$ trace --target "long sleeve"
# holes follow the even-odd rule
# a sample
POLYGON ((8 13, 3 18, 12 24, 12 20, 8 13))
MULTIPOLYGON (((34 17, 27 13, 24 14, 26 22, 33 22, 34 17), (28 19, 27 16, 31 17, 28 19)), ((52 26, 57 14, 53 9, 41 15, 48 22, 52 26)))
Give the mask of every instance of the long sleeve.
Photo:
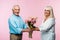
POLYGON ((22 29, 18 27, 17 26, 17 25, 14 20, 10 19, 8 21, 10 30, 13 34, 15 31, 15 34, 20 34, 22 31, 22 29), (13 31, 12 32, 12 30, 13 30, 13 31))
POLYGON ((29 28, 28 27, 28 25, 24 22, 22 18, 21 17, 21 22, 23 25, 23 29, 29 28))
POLYGON ((28 28, 28 25, 24 23, 23 28, 24 26, 24 29, 28 28))
POLYGON ((49 19, 39 27, 40 31, 46 31, 52 27, 53 27, 54 23, 55 25, 55 20, 53 19, 49 19))

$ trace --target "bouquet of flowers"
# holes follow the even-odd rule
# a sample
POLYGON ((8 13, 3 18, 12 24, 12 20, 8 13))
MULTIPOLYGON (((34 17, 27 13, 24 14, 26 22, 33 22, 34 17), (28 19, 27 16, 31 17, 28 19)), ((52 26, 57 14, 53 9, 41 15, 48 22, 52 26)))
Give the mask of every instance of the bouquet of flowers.
MULTIPOLYGON (((27 23, 30 29, 32 30, 32 29, 36 27, 34 25, 36 22, 37 17, 29 17, 31 18, 27 20, 27 23)), ((32 35, 33 31, 29 32, 29 38, 32 38, 32 35)))

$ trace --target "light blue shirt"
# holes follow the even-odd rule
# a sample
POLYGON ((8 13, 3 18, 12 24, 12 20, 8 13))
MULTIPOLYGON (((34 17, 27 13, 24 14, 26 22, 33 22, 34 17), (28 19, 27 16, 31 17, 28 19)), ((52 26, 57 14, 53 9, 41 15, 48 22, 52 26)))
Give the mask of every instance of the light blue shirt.
POLYGON ((13 14, 8 20, 9 27, 10 31, 10 33, 17 34, 22 34, 22 29, 26 29, 27 27, 27 26, 24 22, 20 16, 17 16, 13 14))

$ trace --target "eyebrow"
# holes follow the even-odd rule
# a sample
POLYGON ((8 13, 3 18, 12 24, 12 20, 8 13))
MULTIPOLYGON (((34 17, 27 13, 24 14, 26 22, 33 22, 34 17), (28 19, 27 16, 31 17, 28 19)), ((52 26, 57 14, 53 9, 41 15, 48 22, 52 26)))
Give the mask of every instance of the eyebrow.
POLYGON ((49 10, 44 10, 47 11, 51 11, 49 10))

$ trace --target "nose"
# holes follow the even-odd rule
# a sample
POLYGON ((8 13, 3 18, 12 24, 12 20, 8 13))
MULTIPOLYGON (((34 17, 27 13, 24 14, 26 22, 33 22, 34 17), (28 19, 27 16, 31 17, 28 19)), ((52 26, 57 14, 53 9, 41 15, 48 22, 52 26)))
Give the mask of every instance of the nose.
POLYGON ((18 12, 19 12, 19 10, 15 10, 18 12))

